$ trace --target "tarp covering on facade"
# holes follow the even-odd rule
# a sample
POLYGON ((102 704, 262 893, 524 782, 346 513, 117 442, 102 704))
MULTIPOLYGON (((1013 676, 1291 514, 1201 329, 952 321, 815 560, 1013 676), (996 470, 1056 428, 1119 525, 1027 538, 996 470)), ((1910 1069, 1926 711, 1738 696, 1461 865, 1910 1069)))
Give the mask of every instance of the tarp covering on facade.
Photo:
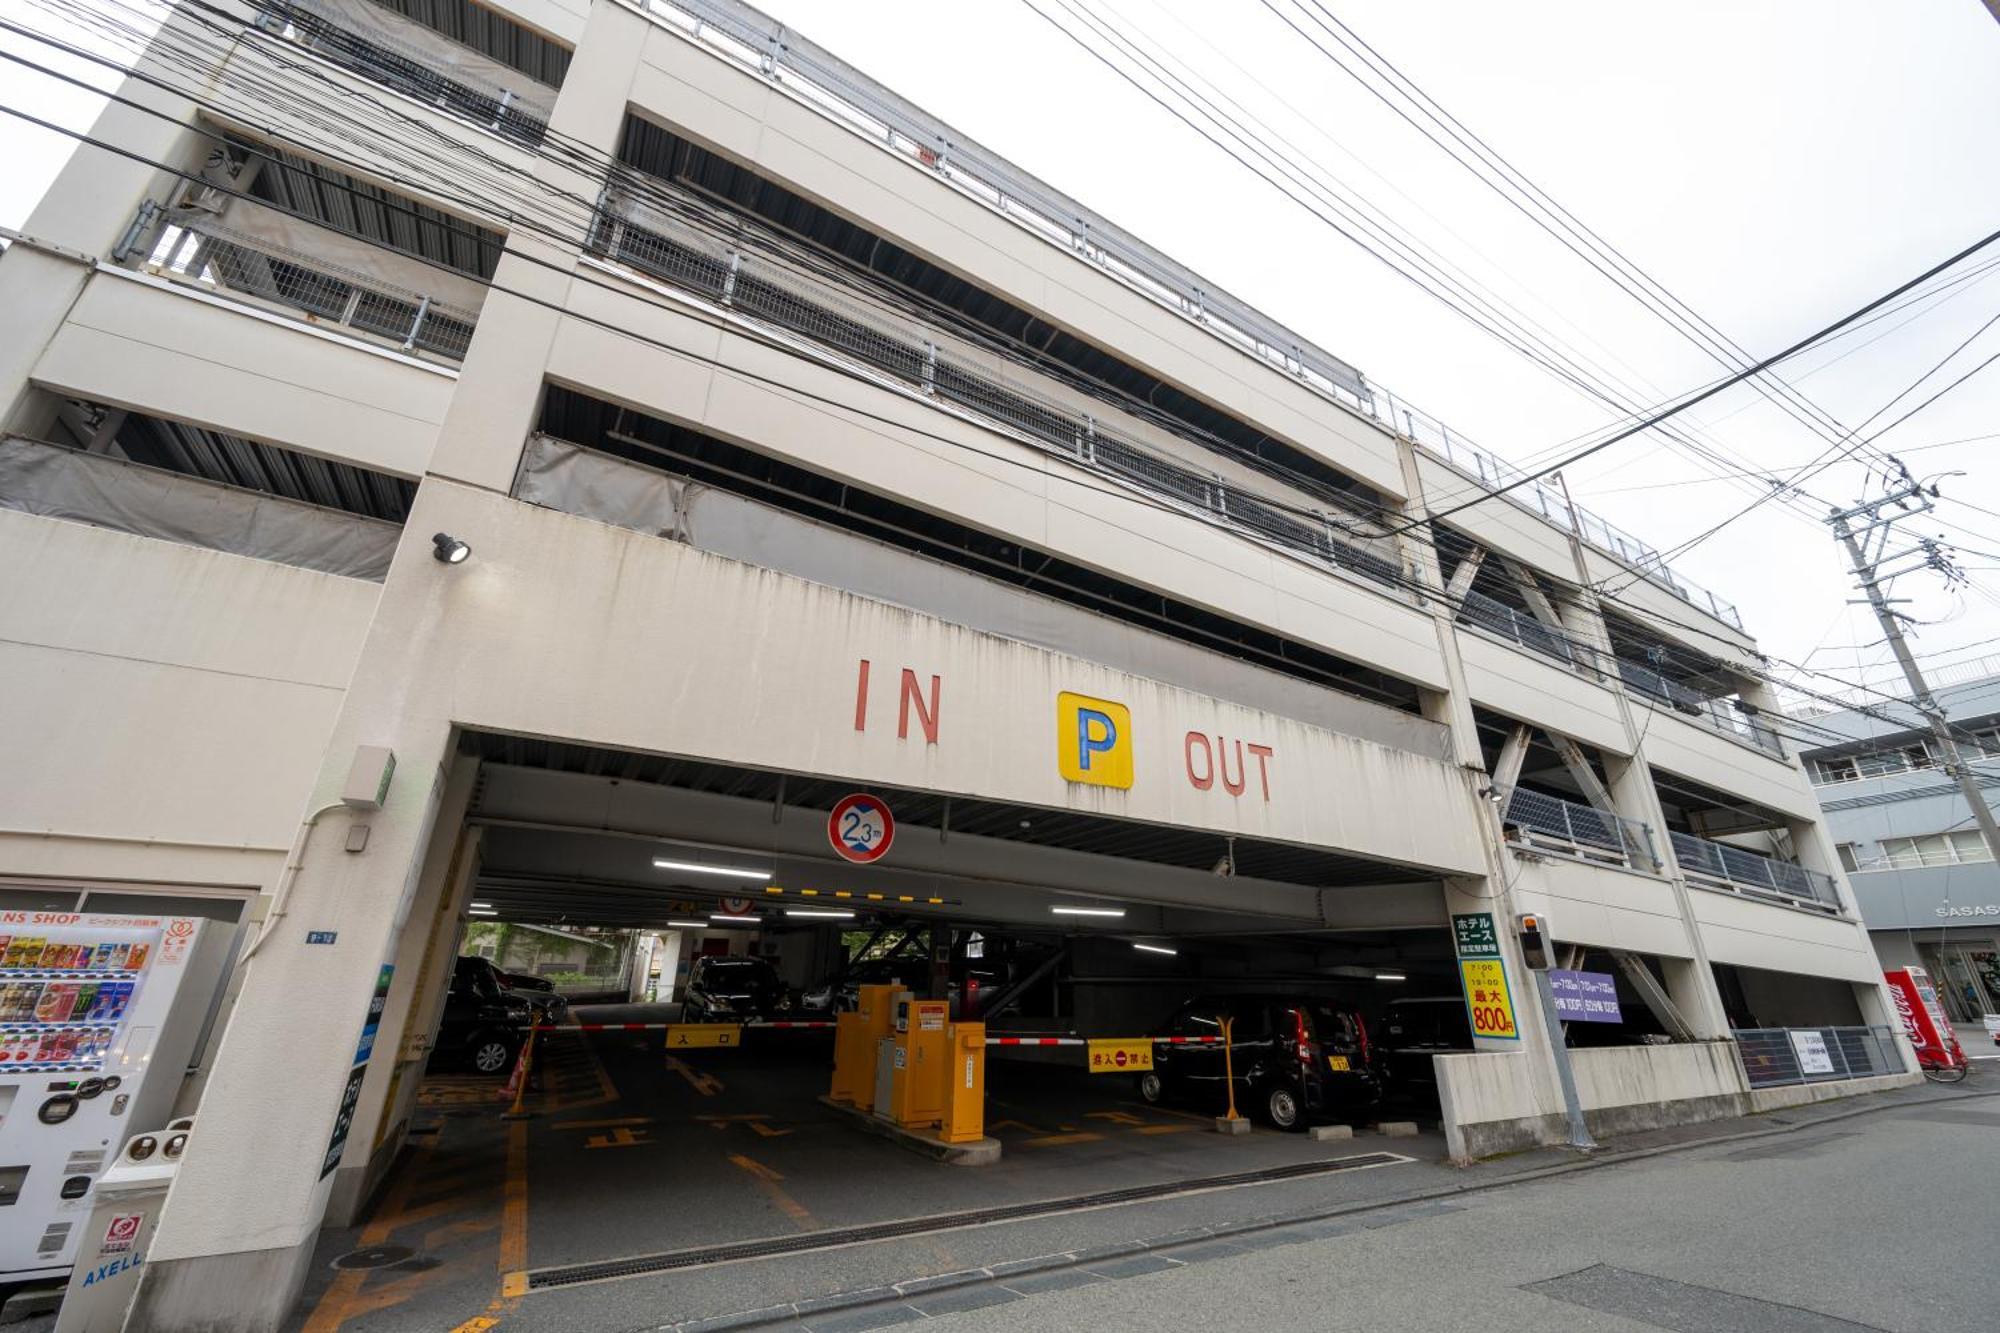
POLYGON ((345 513, 19 437, 0 439, 0 508, 89 523, 111 529, 378 582, 386 576, 401 529, 398 524, 345 513))
POLYGON ((679 541, 713 554, 780 571, 1080 658, 1159 678, 1402 750, 1446 760, 1452 756, 1448 729, 1419 716, 1243 662, 937 561, 719 489, 545 435, 529 440, 513 493, 522 501, 679 541))
MULTIPOLYGON (((300 264, 355 277, 380 289, 424 296, 456 315, 476 318, 488 289, 483 282, 255 202, 240 198, 230 200, 220 218, 194 212, 181 220, 181 226, 279 256, 295 256, 300 264)), ((275 291, 286 285, 275 277, 269 279, 275 291)))

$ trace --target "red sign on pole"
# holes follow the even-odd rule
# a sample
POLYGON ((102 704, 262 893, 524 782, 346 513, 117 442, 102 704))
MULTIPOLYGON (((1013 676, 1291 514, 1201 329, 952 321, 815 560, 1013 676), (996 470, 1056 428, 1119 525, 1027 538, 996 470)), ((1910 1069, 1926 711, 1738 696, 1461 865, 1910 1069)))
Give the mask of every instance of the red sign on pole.
POLYGON ((1966 1060, 1949 1020, 1943 1012, 1931 982, 1923 968, 1912 967, 1884 974, 1906 1035, 1916 1051, 1920 1067, 1926 1069, 1957 1069, 1966 1067, 1966 1060))
POLYGON ((895 826, 893 817, 886 803, 870 795, 856 792, 841 799, 829 815, 827 830, 829 841, 835 851, 845 859, 860 864, 871 864, 885 855, 893 841, 895 826))

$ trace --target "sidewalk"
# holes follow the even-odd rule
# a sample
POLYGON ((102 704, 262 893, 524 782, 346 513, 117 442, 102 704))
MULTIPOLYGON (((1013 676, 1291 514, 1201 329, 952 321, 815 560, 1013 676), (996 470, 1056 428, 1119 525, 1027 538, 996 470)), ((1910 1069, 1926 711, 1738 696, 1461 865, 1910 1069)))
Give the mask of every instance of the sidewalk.
POLYGON ((1459 1167, 1435 1160, 1410 1169, 1405 1188, 1359 1201, 1341 1201, 1146 1235, 1154 1213, 1143 1204, 1123 1213, 1132 1240, 1053 1251, 950 1272, 919 1272, 897 1282, 871 1277, 868 1285, 738 1312, 643 1326, 643 1333, 714 1333, 726 1329, 773 1328, 847 1331, 883 1327, 1014 1299, 1019 1294, 1155 1272, 1250 1249, 1298 1243, 1341 1232, 1370 1230, 1457 1207, 1450 1200, 1474 1193, 1715 1145, 1793 1134, 1852 1118, 2000 1094, 2000 1068, 1986 1063, 1956 1086, 1930 1083, 1764 1114, 1619 1136, 1586 1155, 1562 1149, 1543 1149, 1459 1167))

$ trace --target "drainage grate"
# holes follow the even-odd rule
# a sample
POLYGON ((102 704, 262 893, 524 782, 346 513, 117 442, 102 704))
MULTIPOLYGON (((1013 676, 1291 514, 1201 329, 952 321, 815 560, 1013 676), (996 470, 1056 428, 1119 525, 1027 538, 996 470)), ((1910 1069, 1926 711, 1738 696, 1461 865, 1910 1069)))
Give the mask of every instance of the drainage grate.
POLYGON ((539 1290, 786 1254, 794 1254, 1139 1202, 1182 1194, 1298 1179, 1415 1160, 1395 1153, 1376 1152, 1323 1161, 1214 1176, 934 1216, 826 1230, 798 1235, 549 1268, 527 1273, 527 1288, 539 1290))

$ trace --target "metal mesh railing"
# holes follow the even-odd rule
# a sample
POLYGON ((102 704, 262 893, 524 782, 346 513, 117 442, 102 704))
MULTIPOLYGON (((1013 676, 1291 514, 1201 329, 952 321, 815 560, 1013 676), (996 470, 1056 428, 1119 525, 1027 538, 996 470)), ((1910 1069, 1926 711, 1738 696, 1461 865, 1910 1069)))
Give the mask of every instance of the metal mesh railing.
POLYGON ((1739 708, 1729 699, 1704 696, 1644 665, 1621 658, 1617 660, 1617 669, 1626 686, 1723 735, 1781 758, 1786 755, 1782 740, 1773 728, 1739 708))
POLYGON ((1504 796, 1502 823, 1509 841, 1590 861, 1651 870, 1658 868, 1650 827, 1644 823, 1519 786, 1504 796))
POLYGON ((357 32, 343 25, 341 11, 304 0, 249 0, 260 13, 257 25, 373 82, 480 125, 504 137, 533 146, 543 139, 555 93, 522 75, 518 86, 505 86, 441 67, 434 53, 401 42, 384 32, 357 32))
POLYGON ((1837 888, 1831 876, 1748 850, 1675 831, 1669 833, 1676 860, 1685 875, 1721 887, 1754 895, 1771 896, 1836 912, 1841 909, 1837 888))
POLYGON ((1568 635, 1543 623, 1531 615, 1475 590, 1467 590, 1458 609, 1457 619, 1503 637, 1522 647, 1573 669, 1590 670, 1595 655, 1589 648, 1570 639, 1568 635))
MULTIPOLYGON (((588 246, 593 252, 684 291, 800 337, 1005 429, 1052 453, 1314 561, 1362 579, 1407 601, 1412 594, 1391 540, 1359 538, 1344 530, 1360 520, 1352 513, 1287 508, 1144 443, 1141 437, 1155 427, 1123 418, 1115 408, 1045 392, 1026 374, 1014 375, 996 355, 910 317, 869 306, 843 292, 834 283, 724 240, 741 224, 717 218, 706 228, 670 215, 615 184, 606 189, 588 246)), ((665 187, 647 187, 656 199, 665 187)))
MULTIPOLYGON (((793 91, 811 105, 896 154, 934 171, 943 180, 1190 320, 1230 346, 1258 357, 1310 389, 1380 421, 1492 488, 1520 480, 1525 474, 1371 383, 1352 367, 1121 229, 944 124, 844 62, 740 0, 640 0, 648 10, 709 49, 793 91)), ((1574 526, 1583 541, 1629 564, 1650 582, 1728 625, 1743 628, 1736 607, 1670 571, 1659 551, 1579 508, 1573 525, 1569 508, 1556 489, 1535 481, 1508 492, 1506 498, 1567 530, 1574 526)))
POLYGON ((377 279, 204 221, 199 230, 169 225, 151 251, 149 270, 171 279, 247 297, 304 317, 307 323, 343 326, 399 345, 406 352, 427 352, 452 362, 464 359, 477 318, 477 312, 443 304, 422 293, 404 289, 377 279))
POLYGON ((1753 1088, 1859 1079, 1907 1072, 1893 1029, 1884 1025, 1811 1028, 1769 1028, 1739 1029, 1732 1031, 1748 1082, 1753 1088))

